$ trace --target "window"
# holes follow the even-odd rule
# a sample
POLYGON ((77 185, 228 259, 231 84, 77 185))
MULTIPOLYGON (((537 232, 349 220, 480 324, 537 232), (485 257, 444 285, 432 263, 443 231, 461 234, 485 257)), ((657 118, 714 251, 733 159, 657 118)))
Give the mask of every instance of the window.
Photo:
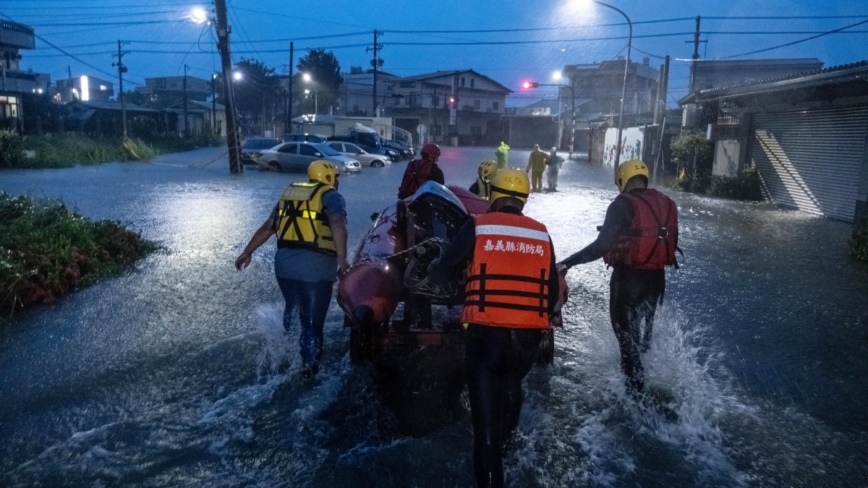
POLYGON ((312 146, 304 144, 300 146, 300 154, 304 156, 310 156, 317 157, 322 155, 317 149, 312 146))
POLYGON ((439 107, 440 104, 439 97, 440 96, 434 95, 431 98, 431 106, 434 107, 439 107))
POLYGON ((460 79, 460 85, 461 87, 465 87, 465 79, 466 78, 462 77, 460 79))
POLYGON ((494 111, 498 111, 499 109, 499 102, 497 101, 493 101, 492 104, 492 108, 494 111))
POLYGON ((470 87, 473 88, 474 88, 475 84, 475 79, 471 78, 470 81, 470 87))
POLYGON ((474 100, 473 105, 474 108, 476 109, 480 109, 481 107, 481 101, 477 99, 478 100, 474 100))
POLYGON ((293 154, 297 153, 297 144, 286 144, 282 146, 281 146, 278 152, 282 153, 286 153, 293 154))
POLYGON ((403 88, 414 88, 415 86, 415 82, 400 82, 400 87, 403 88))
POLYGON ((330 147, 336 151, 341 152, 343 152, 342 144, 336 142, 334 143, 329 144, 330 147))

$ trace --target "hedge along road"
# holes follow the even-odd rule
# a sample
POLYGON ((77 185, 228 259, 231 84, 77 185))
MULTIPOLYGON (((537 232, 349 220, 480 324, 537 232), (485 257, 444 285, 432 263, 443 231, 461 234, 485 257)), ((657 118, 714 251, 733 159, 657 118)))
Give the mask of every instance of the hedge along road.
MULTIPOLYGON (((298 383, 296 362, 285 373, 277 372, 281 359, 298 357, 294 341, 281 328, 282 299, 272 274, 273 241, 256 253, 250 269, 239 274, 231 264, 288 183, 304 175, 247 169, 243 175, 230 175, 222 149, 212 148, 161 157, 153 163, 123 163, 55 170, 13 170, 0 173, 0 191, 61 199, 89 218, 118 220, 164 247, 130 273, 79 291, 53 305, 25 312, 0 331, 0 486, 127 484, 146 486, 474 486, 470 458, 472 435, 466 409, 416 437, 404 434, 391 410, 383 404, 371 367, 350 365, 340 310, 333 304, 327 320, 323 371, 312 384, 298 383)), ((669 285, 646 362, 650 384, 673 394, 680 419, 674 423, 635 406, 625 395, 607 309, 608 272, 599 261, 570 271, 571 300, 565 310, 565 330, 557 332, 555 365, 529 374, 518 442, 508 461, 507 480, 511 486, 839 486, 868 484, 868 418, 864 382, 868 369, 868 268, 846 258, 849 225, 758 204, 718 200, 670 191, 680 207, 685 260, 680 270, 668 271, 669 285)), ((525 212, 547 224, 561 258, 591 242, 615 191, 610 170, 567 161, 560 173, 559 193, 533 194, 525 212)), ((370 225, 369 215, 393 202, 406 162, 342 177, 341 191, 347 198, 351 250, 370 225)), ((478 162, 492 157, 493 148, 444 148, 441 163, 448 183, 471 185, 478 162)), ((528 151, 511 150, 512 166, 526 166, 528 151)))

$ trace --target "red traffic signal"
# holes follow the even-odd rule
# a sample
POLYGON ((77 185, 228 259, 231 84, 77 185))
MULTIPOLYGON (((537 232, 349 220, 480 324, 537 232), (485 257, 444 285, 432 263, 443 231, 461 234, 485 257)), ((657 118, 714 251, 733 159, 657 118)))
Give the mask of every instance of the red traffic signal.
POLYGON ((524 89, 536 88, 540 85, 539 84, 538 82, 526 81, 522 85, 524 89))

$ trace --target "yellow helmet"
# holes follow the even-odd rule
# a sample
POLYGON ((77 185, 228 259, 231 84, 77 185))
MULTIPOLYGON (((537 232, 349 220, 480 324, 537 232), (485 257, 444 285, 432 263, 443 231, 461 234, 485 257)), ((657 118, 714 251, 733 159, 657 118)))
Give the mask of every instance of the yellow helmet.
POLYGON ((328 185, 335 186, 336 180, 339 175, 339 169, 334 164, 324 160, 315 160, 308 166, 308 176, 311 181, 317 181, 328 185))
POLYGON ((530 187, 528 176, 526 172, 512 168, 505 168, 496 172, 491 185, 491 195, 490 200, 493 202, 499 198, 506 197, 513 197, 526 204, 530 187))
POLYGON ((623 162, 619 166, 615 176, 615 183, 619 190, 623 191, 628 181, 635 176, 644 176, 646 179, 646 183, 649 179, 649 172, 647 167, 643 161, 636 159, 623 162))
POLYGON ((485 178, 490 178, 498 171, 497 162, 489 160, 485 160, 480 163, 478 169, 478 173, 480 177, 485 178))

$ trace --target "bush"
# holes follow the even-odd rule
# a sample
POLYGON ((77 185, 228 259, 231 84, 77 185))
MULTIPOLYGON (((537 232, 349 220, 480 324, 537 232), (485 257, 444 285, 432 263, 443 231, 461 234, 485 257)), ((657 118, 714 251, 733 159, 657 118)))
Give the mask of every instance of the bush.
POLYGON ((705 138, 705 134, 698 131, 687 131, 680 134, 673 139, 670 145, 672 159, 676 162, 678 168, 677 172, 678 176, 675 182, 676 187, 695 193, 705 193, 711 185, 711 178, 713 147, 713 143, 705 138))
POLYGON ((868 262, 868 212, 860 218, 855 226, 854 230, 848 243, 849 254, 854 258, 861 261, 868 262))
POLYGON ((16 165, 21 159, 22 146, 20 137, 18 135, 14 130, 8 129, 0 129, 0 167, 11 167, 16 165))
POLYGON ((754 166, 750 166, 739 172, 736 178, 731 178, 715 176, 711 176, 710 185, 708 191, 710 195, 736 199, 757 201, 762 200, 762 195, 760 181, 758 172, 754 166))
POLYGON ((142 239, 139 234, 126 229, 118 222, 105 220, 93 222, 77 213, 68 211, 62 203, 36 201, 24 196, 15 197, 0 192, 0 317, 10 317, 15 311, 37 304, 47 304, 78 287, 89 285, 102 278, 121 273, 138 260, 156 249, 156 244, 142 239))

